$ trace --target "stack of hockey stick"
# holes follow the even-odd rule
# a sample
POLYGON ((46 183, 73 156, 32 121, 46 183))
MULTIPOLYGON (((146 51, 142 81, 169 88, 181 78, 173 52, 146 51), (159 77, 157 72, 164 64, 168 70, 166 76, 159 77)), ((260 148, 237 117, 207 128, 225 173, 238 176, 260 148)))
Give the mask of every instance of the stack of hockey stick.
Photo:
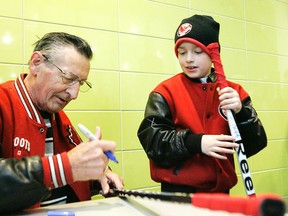
POLYGON ((194 207, 206 208, 212 210, 220 210, 232 213, 241 213, 246 215, 257 216, 284 216, 286 207, 285 208, 285 204, 281 198, 275 195, 270 194, 264 195, 259 195, 253 198, 238 197, 234 196, 230 196, 227 194, 196 193, 194 194, 159 192, 147 192, 132 190, 120 190, 114 189, 114 194, 120 197, 137 197, 153 199, 157 200, 174 202, 183 203, 191 203, 194 207))
MULTIPOLYGON (((255 192, 254 186, 250 172, 248 163, 242 139, 233 114, 231 110, 227 110, 226 114, 229 126, 230 131, 235 140, 235 142, 239 144, 239 147, 236 148, 237 155, 242 177, 246 192, 247 195, 252 198, 256 195, 255 192)), ((210 53, 211 59, 213 63, 219 84, 221 89, 227 87, 228 85, 224 71, 220 56, 219 48, 219 44, 217 43, 212 43, 207 46, 207 47, 210 53)))

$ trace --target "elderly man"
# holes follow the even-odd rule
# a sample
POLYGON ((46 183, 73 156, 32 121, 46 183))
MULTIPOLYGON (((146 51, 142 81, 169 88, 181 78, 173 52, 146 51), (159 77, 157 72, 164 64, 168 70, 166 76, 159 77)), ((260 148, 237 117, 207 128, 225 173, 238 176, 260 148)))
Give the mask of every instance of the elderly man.
POLYGON ((105 151, 114 152, 116 145, 113 141, 101 140, 101 133, 99 128, 95 131, 96 140, 83 143, 63 110, 70 101, 77 98, 79 90, 86 90, 92 87, 87 80, 90 68, 90 64, 93 54, 89 44, 84 40, 76 36, 61 32, 55 32, 47 34, 35 43, 35 47, 29 62, 29 74, 20 74, 16 81, 9 81, 0 85, 0 195, 0 212, 16 211, 30 207, 43 206, 59 203, 67 203, 90 199, 92 190, 98 185, 103 194, 107 194, 111 183, 115 188, 122 189, 123 185, 122 178, 107 168, 108 160, 105 151))

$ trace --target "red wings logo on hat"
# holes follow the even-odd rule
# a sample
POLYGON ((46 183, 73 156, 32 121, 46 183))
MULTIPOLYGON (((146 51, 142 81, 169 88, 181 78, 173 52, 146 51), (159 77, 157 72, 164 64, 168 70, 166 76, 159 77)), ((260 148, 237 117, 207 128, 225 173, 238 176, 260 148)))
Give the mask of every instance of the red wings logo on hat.
POLYGON ((185 24, 182 24, 179 28, 177 33, 178 37, 184 36, 185 35, 189 33, 192 29, 192 24, 188 23, 183 23, 185 24))

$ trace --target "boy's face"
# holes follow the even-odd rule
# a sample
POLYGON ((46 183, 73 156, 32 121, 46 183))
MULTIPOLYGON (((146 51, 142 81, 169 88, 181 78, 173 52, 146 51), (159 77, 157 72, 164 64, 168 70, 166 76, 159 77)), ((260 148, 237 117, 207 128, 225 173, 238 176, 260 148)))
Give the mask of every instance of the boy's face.
POLYGON ((200 78, 207 77, 211 72, 212 61, 208 54, 205 52, 199 47, 189 42, 183 42, 178 48, 178 59, 181 67, 184 73, 190 78, 200 78))

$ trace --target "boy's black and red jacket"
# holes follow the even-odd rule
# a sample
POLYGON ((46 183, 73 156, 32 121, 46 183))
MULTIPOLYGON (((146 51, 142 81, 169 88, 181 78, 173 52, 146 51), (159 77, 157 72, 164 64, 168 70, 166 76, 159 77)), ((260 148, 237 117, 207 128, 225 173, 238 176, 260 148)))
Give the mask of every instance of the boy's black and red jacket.
MULTIPOLYGON (((225 114, 219 107, 219 96, 216 88, 218 87, 217 78, 215 73, 211 73, 209 78, 210 82, 204 83, 188 78, 184 73, 180 73, 161 83, 151 92, 146 106, 145 117, 140 126, 138 132, 138 137, 150 161, 150 166, 151 178, 155 181, 164 184, 180 185, 195 188, 195 192, 228 192, 237 182, 237 177, 235 172, 233 155, 226 155, 228 160, 222 160, 203 154, 201 150, 201 139, 204 134, 211 135, 230 134, 228 123, 225 114)), ((267 145, 267 138, 263 127, 252 105, 251 100, 247 92, 238 84, 228 81, 228 85, 238 92, 243 105, 241 111, 235 115, 235 117, 244 145, 247 158, 255 154, 267 145)))

